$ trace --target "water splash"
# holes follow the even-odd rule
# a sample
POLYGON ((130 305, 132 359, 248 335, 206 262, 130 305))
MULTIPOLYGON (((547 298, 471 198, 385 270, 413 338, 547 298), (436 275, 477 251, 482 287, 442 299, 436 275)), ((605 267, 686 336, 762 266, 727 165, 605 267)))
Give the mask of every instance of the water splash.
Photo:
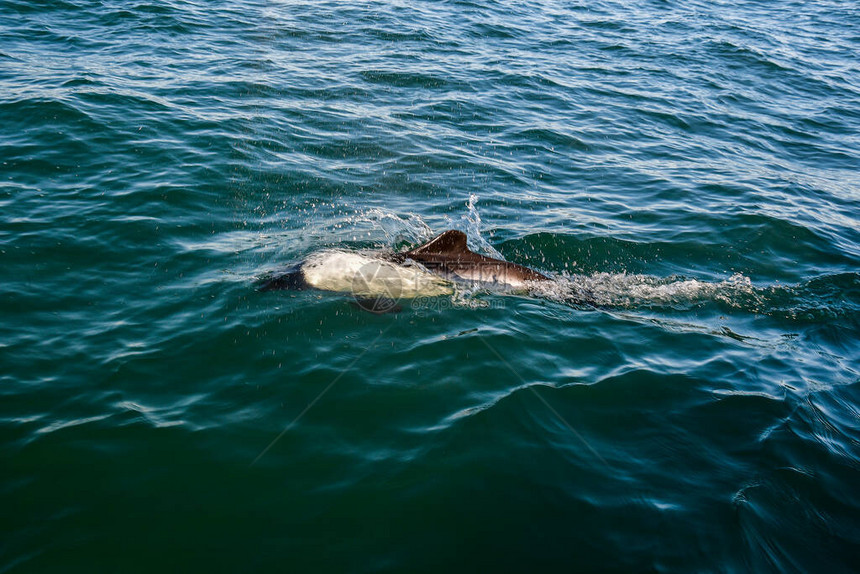
POLYGON ((466 205, 467 208, 467 212, 463 219, 466 224, 467 230, 466 228, 467 235, 473 235, 480 238, 481 232, 481 227, 482 221, 479 213, 477 207, 478 198, 477 194, 470 194, 469 198, 466 205))
POLYGON ((384 234, 387 243, 391 246, 396 246, 404 243, 413 244, 422 242, 433 236, 432 228, 418 215, 413 213, 408 213, 403 216, 378 208, 373 208, 361 214, 355 220, 369 223, 384 234))
POLYGON ((566 304, 622 309, 660 308, 678 310, 685 310, 707 303, 717 303, 742 312, 759 314, 791 321, 812 322, 845 318, 856 324, 860 317, 860 274, 846 274, 820 277, 795 285, 755 285, 749 277, 738 273, 723 281, 713 282, 674 276, 663 278, 641 274, 613 273, 595 273, 588 275, 563 275, 551 281, 533 283, 528 291, 530 295, 566 304))
POLYGON ((687 305, 709 300, 733 301, 740 294, 747 296, 755 294, 755 290, 750 279, 741 274, 736 274, 724 281, 714 283, 700 280, 675 277, 663 278, 641 274, 613 273, 596 273, 589 275, 568 275, 559 277, 555 281, 536 283, 532 286, 531 294, 553 300, 571 303, 587 303, 598 306, 618 307, 687 305))
POLYGON ((499 259, 504 260, 504 256, 493 247, 482 234, 481 230, 482 226, 482 220, 477 205, 479 198, 477 194, 471 193, 466 204, 466 213, 460 217, 458 221, 454 221, 450 218, 445 218, 450 227, 459 229, 466 233, 469 248, 475 252, 499 259))

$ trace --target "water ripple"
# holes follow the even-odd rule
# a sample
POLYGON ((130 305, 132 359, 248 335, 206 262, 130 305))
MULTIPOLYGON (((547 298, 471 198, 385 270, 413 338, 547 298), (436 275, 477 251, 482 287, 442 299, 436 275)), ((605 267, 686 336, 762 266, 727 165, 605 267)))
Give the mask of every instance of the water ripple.
POLYGON ((851 570, 857 545, 858 400, 860 308, 858 174, 860 12, 846 2, 588 2, 465 0, 378 3, 67 0, 47 2, 0 2, 0 234, 0 450, 3 456, 0 570, 154 569, 153 546, 177 568, 239 570, 280 568, 286 556, 295 570, 851 570), (475 287, 380 316, 364 313, 345 293, 256 291, 257 279, 325 249, 403 251, 447 228, 463 229, 473 250, 541 270, 555 279, 530 293, 502 294, 475 287))

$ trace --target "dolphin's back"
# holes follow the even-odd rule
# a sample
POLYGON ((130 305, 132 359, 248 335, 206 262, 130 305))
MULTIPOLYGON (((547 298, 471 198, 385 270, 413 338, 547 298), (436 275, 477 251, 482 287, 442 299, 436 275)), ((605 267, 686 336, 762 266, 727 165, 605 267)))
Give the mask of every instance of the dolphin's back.
POLYGON ((406 255, 418 261, 422 256, 443 255, 454 256, 460 254, 465 255, 467 254, 476 255, 468 249, 466 234, 458 230, 448 230, 437 236, 426 243, 410 251, 409 250, 406 255))
POLYGON ((430 270, 451 278, 469 282, 486 283, 518 288, 524 287, 528 281, 545 281, 550 279, 546 276, 526 267, 475 253, 468 249, 466 233, 456 230, 448 230, 424 244, 406 253, 407 257, 420 263, 430 270))

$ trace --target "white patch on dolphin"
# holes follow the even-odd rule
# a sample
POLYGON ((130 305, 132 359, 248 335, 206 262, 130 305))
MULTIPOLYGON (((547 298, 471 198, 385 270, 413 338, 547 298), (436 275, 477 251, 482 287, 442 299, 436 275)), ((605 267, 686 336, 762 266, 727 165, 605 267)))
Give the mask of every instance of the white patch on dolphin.
POLYGON ((304 281, 311 287, 322 290, 350 293, 358 297, 386 297, 391 299, 429 297, 453 294, 454 289, 452 284, 416 265, 402 265, 384 259, 363 254, 332 250, 319 252, 312 255, 300 266, 304 281))

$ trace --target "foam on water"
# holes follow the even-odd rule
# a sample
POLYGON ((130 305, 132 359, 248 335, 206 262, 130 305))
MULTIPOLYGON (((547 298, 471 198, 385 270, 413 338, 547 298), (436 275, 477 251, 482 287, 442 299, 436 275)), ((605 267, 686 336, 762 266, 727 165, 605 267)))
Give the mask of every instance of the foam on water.
POLYGON ((749 278, 737 273, 724 281, 714 283, 701 280, 671 277, 663 278, 641 274, 613 273, 597 273, 589 275, 563 275, 551 282, 534 282, 531 286, 531 293, 553 300, 576 303, 585 302, 598 306, 613 306, 630 307, 642 305, 661 305, 670 306, 678 304, 686 304, 715 299, 731 301, 736 294, 750 294, 755 291, 749 278))

